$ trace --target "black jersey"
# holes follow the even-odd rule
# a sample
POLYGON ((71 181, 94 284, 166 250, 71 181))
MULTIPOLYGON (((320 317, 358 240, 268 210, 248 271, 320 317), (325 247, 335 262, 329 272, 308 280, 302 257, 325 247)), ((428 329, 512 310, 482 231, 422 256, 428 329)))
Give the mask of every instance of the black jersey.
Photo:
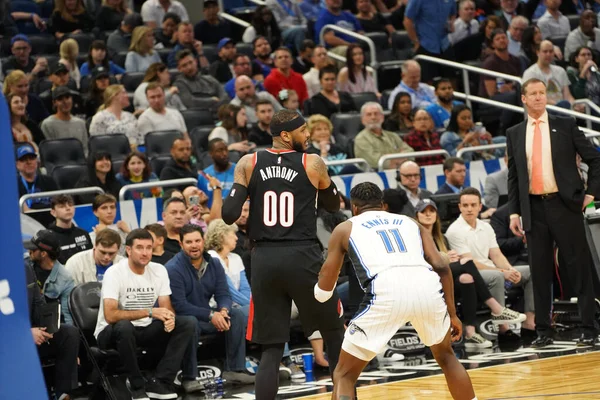
POLYGON ((277 151, 273 150, 266 150, 256 153, 253 160, 254 166, 248 190, 250 197, 250 209, 248 231, 250 239, 256 241, 283 241, 316 240, 316 210, 317 190, 308 178, 306 171, 306 153, 300 153, 290 150, 277 151))

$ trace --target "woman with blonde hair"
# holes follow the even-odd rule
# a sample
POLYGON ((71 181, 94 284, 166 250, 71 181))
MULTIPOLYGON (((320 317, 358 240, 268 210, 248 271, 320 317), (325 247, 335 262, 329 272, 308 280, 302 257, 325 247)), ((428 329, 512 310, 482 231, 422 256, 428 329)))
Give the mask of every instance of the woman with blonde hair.
POLYGON ((60 46, 59 52, 61 57, 59 62, 65 65, 69 71, 69 75, 76 83, 78 90, 80 87, 81 74, 77 62, 77 57, 79 53, 79 47, 77 42, 74 39, 70 38, 63 41, 60 46))
POLYGON ((130 47, 126 57, 125 68, 128 73, 135 72, 142 72, 147 70, 151 64, 161 62, 161 59, 157 52, 153 51, 154 41, 154 34, 152 29, 146 26, 138 26, 133 31, 130 47))
POLYGON ((113 31, 119 28, 124 17, 128 14, 132 12, 126 5, 124 0, 102 0, 102 5, 96 16, 96 26, 102 31, 113 31))
POLYGON ((90 32, 94 27, 95 22, 85 9, 82 0, 56 0, 53 14, 52 15, 49 26, 49 32, 54 34, 57 39, 61 39, 68 34, 75 34, 85 32, 90 32))
MULTIPOLYGON (((322 114, 314 114, 308 118, 307 124, 307 128, 310 134, 310 141, 306 152, 310 154, 318 154, 326 161, 330 160, 333 161, 346 159, 347 155, 342 148, 336 145, 332 139, 333 126, 330 120, 322 114)), ((332 166, 328 168, 331 174, 339 174, 342 170, 344 166, 332 166)))
POLYGON ((148 85, 153 82, 157 82, 164 88, 165 96, 166 106, 172 108, 182 111, 187 109, 181 100, 178 94, 179 90, 176 86, 171 85, 171 76, 165 64, 161 62, 157 62, 150 65, 147 70, 142 83, 139 85, 134 94, 134 106, 136 110, 144 110, 149 107, 149 104, 146 95, 146 89, 148 85))
POLYGON ((42 100, 35 94, 30 92, 30 81, 27 75, 22 70, 14 70, 5 77, 3 89, 4 96, 6 96, 12 93, 17 94, 21 97, 26 106, 26 112, 29 119, 36 123, 40 123, 49 116, 49 114, 42 100))
POLYGON ((111 85, 104 91, 104 104, 100 106, 98 113, 93 117, 90 127, 90 135, 124 134, 128 137, 132 150, 136 150, 138 145, 143 144, 143 138, 138 129, 137 120, 130 112, 124 111, 130 104, 128 96, 123 85, 111 85))

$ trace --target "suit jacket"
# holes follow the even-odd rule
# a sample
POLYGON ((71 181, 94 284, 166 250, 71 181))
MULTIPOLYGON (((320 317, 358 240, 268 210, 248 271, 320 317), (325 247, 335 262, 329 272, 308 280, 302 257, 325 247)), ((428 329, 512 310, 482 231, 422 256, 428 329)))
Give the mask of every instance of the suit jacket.
MULTIPOLYGON (((578 128, 574 119, 557 117, 549 114, 549 124, 554 174, 560 196, 566 207, 575 212, 581 212, 584 198, 586 191, 576 164, 576 154, 580 155, 589 168, 587 193, 597 197, 600 192, 600 154, 578 128)), ((523 230, 528 231, 531 227, 531 215, 529 193, 529 178, 526 151, 526 121, 507 129, 508 175, 508 202, 510 214, 519 214, 522 218, 523 230)))
MULTIPOLYGON (((416 215, 416 211, 414 207, 410 201, 407 201, 407 202, 403 208, 401 214, 404 215, 414 218, 416 215)), ((425 189, 421 189, 419 193, 419 197, 422 201, 424 199, 429 199, 433 196, 432 192, 429 191, 425 189)), ((401 187, 401 185, 398 186, 401 187)))
POLYGON ((499 248, 511 265, 528 264, 527 253, 523 239, 514 235, 510 229, 510 217, 508 204, 505 204, 496 210, 490 219, 490 224, 494 230, 499 248))
POLYGON ((497 208, 500 195, 506 195, 508 192, 507 182, 508 178, 508 170, 509 169, 505 168, 501 170, 491 174, 487 177, 485 181, 484 192, 485 193, 484 198, 486 206, 494 208, 497 208))
MULTIPOLYGON (((525 16, 529 21, 531 21, 534 13, 541 0, 529 0, 527 3, 519 2, 515 11, 517 15, 525 16)), ((509 27, 509 23, 501 11, 499 16, 501 20, 503 30, 507 30, 509 27)), ((566 1, 562 3, 567 3, 566 1)))
POLYGON ((443 194, 455 194, 455 193, 449 185, 448 185, 445 181, 444 184, 438 188, 438 189, 435 193, 436 195, 443 194))

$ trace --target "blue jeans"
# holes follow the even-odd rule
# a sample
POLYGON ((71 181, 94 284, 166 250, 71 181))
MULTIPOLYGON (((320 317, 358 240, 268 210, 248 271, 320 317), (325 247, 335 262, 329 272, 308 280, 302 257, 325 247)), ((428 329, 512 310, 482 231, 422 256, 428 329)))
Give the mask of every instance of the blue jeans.
MULTIPOLYGON (((225 344, 226 350, 226 359, 224 371, 244 371, 246 363, 245 359, 246 355, 246 349, 245 336, 247 321, 242 310, 234 307, 230 311, 230 318, 231 325, 229 331, 225 332, 226 340, 225 344)), ((190 380, 194 379, 198 376, 197 369, 197 355, 199 338, 201 334, 214 333, 218 333, 217 328, 209 322, 199 321, 198 320, 192 336, 182 364, 183 376, 183 380, 190 380)))
POLYGON ((302 26, 298 26, 292 27, 286 29, 282 32, 282 36, 284 41, 287 46, 293 46, 299 54, 302 43, 305 38, 305 28, 302 26))

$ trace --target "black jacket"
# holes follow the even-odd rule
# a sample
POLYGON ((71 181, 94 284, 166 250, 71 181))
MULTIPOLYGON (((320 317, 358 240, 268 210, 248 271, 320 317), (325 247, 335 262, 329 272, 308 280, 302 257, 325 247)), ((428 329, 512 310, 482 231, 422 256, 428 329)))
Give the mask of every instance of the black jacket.
MULTIPOLYGON (((194 165, 190 165, 190 169, 182 167, 178 164, 171 158, 163 168, 160 175, 160 180, 168 180, 184 178, 191 178, 198 179, 198 173, 194 165)), ((183 190, 189 185, 188 184, 177 187, 178 190, 183 190)))
MULTIPOLYGON (((118 199, 120 190, 122 186, 117 179, 113 177, 112 179, 107 178, 106 183, 101 183, 95 176, 91 179, 87 174, 83 174, 77 182, 75 186, 76 188, 80 188, 97 186, 103 189, 105 193, 114 195, 118 199)), ((76 195, 76 200, 77 204, 91 204, 94 200, 97 195, 96 193, 90 193, 86 194, 76 195)))
POLYGON ((64 265, 71 256, 82 251, 88 250, 94 248, 88 232, 72 224, 71 228, 66 229, 58 227, 54 221, 48 228, 50 230, 54 232, 57 236, 61 247, 58 259, 59 262, 64 265))
POLYGON ((527 250, 522 238, 515 236, 510 229, 510 219, 509 208, 507 204, 505 204, 497 209, 490 219, 490 224, 494 230, 497 242, 502 253, 508 260, 511 265, 523 264, 527 264, 528 259, 527 254, 527 250))
POLYGON ((218 59, 212 63, 209 67, 209 74, 219 81, 221 83, 226 83, 233 78, 233 76, 228 62, 221 59, 218 59))
POLYGON ((25 260, 26 281, 28 305, 31 327, 39 327, 41 322, 41 307, 46 304, 44 297, 39 289, 33 267, 29 259, 25 260))

